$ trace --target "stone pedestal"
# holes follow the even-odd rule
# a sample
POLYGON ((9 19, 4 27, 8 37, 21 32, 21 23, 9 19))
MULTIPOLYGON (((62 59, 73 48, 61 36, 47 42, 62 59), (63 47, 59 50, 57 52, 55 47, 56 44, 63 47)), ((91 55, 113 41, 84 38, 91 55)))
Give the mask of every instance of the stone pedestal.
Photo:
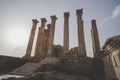
POLYGON ((92 44, 94 56, 95 58, 96 54, 96 53, 100 51, 100 45, 98 32, 96 24, 96 20, 92 20, 91 23, 91 34, 92 40, 92 44))
POLYGON ((86 56, 86 49, 85 44, 84 31, 83 24, 82 15, 83 11, 82 13, 83 9, 78 10, 76 11, 77 17, 78 31, 78 45, 79 55, 82 56, 86 56))
POLYGON ((51 24, 50 28, 51 26, 49 36, 48 46, 48 49, 47 56, 52 56, 52 51, 54 39, 54 35, 55 27, 55 23, 57 19, 58 18, 54 15, 55 16, 51 16, 51 24))
POLYGON ((69 50, 69 12, 65 12, 67 13, 64 13, 64 45, 63 43, 64 47, 64 54, 68 52, 69 50))
POLYGON ((32 30, 31 31, 29 40, 27 48, 26 53, 24 57, 26 59, 30 59, 31 55, 32 48, 34 39, 36 28, 38 21, 35 19, 32 20, 33 22, 32 30))

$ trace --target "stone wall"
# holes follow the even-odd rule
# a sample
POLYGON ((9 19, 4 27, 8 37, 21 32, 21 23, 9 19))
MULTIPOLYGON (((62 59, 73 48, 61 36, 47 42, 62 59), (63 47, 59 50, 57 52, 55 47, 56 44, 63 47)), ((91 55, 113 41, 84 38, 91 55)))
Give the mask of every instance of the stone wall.
POLYGON ((119 80, 120 78, 120 35, 118 36, 116 36, 108 39, 105 43, 103 47, 104 56, 103 59, 104 63, 105 73, 106 80, 119 80))

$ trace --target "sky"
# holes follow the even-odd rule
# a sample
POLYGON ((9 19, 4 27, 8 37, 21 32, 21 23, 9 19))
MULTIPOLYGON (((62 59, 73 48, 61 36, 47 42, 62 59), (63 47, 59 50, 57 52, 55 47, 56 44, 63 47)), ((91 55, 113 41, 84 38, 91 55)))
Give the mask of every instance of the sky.
POLYGON ((78 46, 77 24, 76 11, 78 9, 83 9, 84 30, 87 53, 87 56, 92 57, 93 57, 92 43, 91 38, 91 31, 90 33, 91 25, 91 20, 94 19, 95 19, 97 24, 99 35, 100 42, 101 48, 105 42, 107 38, 118 35, 120 35, 120 0, 0 0, 0 55, 6 55, 10 56, 21 57, 25 55, 26 50, 28 43, 30 33, 32 26, 32 19, 37 19, 39 22, 37 26, 37 28, 34 43, 32 53, 33 56, 34 54, 34 50, 37 36, 38 28, 41 24, 40 18, 45 18, 47 19, 47 23, 45 24, 49 24, 51 21, 51 20, 50 16, 55 15, 56 15, 58 19, 57 19, 55 27, 55 33, 54 44, 59 44, 63 45, 63 34, 64 20, 63 13, 66 12, 70 12, 69 22, 69 26, 70 44, 70 48, 78 46))

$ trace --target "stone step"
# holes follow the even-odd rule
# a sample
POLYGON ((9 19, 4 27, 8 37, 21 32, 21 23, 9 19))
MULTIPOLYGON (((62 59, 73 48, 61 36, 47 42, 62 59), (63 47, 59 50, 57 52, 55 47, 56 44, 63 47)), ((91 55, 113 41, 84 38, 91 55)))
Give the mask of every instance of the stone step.
POLYGON ((11 72, 9 73, 11 74, 18 75, 27 76, 35 72, 35 70, 39 68, 40 66, 40 64, 38 63, 27 63, 22 66, 18 68, 17 68, 11 72))
POLYGON ((44 59, 38 63, 27 63, 22 66, 18 68, 17 68, 10 73, 10 74, 17 75, 27 76, 32 74, 39 68, 43 65, 46 64, 55 64, 60 61, 59 60, 58 58, 53 58, 49 57, 44 59))

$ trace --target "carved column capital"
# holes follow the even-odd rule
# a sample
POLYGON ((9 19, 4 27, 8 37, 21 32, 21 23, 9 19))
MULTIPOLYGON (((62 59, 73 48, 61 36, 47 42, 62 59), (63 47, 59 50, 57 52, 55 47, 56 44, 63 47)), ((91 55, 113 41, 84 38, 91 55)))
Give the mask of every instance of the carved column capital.
POLYGON ((76 12, 77 15, 81 15, 82 17, 83 9, 77 9, 76 12))
POLYGON ((96 23, 96 20, 94 19, 90 21, 93 23, 96 23))
POLYGON ((52 20, 57 20, 57 19, 56 15, 52 15, 54 16, 50 16, 52 20))
POLYGON ((64 14, 64 18, 65 17, 69 18, 69 12, 65 12, 64 14))
POLYGON ((96 29, 96 20, 91 20, 92 27, 91 25, 92 29, 96 29))
POLYGON ((46 23, 47 22, 46 18, 41 18, 41 22, 46 23))
POLYGON ((37 24, 38 23, 40 22, 36 19, 32 19, 33 23, 37 24))

